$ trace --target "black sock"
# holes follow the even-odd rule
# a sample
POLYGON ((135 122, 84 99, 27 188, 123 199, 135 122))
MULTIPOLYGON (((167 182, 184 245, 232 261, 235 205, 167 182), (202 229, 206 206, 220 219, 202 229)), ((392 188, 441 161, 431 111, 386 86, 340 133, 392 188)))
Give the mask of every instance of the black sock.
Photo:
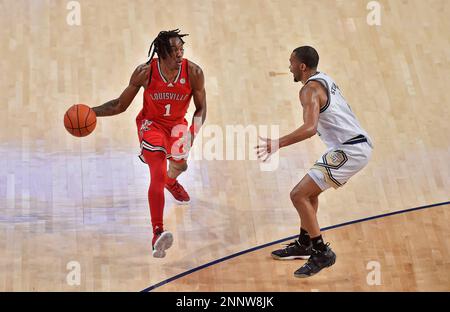
POLYGON ((322 238, 322 235, 319 235, 319 236, 312 238, 311 239, 313 245, 313 249, 317 250, 318 251, 325 251, 326 249, 326 244, 325 246, 324 242, 322 238))
POLYGON ((301 229, 300 234, 298 238, 298 240, 301 245, 308 246, 311 244, 311 240, 309 235, 307 231, 302 228, 301 229))

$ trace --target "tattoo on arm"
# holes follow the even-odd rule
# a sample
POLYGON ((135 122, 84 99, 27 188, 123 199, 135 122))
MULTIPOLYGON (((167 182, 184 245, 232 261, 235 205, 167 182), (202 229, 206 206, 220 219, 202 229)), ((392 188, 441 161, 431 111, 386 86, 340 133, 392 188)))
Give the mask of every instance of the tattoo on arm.
POLYGON ((94 112, 95 112, 97 117, 108 116, 110 116, 115 115, 120 113, 119 98, 112 100, 100 106, 96 107, 93 108, 94 112))

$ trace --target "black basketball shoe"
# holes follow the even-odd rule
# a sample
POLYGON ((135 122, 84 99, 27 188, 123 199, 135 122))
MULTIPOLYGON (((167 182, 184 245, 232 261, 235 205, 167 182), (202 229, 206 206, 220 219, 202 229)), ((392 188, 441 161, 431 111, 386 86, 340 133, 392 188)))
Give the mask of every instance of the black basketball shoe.
POLYGON ((297 270, 294 274, 295 277, 304 278, 309 277, 318 273, 323 269, 331 266, 335 263, 336 259, 336 254, 329 247, 329 242, 326 245, 326 250, 324 251, 313 250, 311 256, 305 264, 297 270))
POLYGON ((285 248, 273 251, 271 254, 274 259, 279 260, 285 260, 302 259, 304 260, 309 259, 312 253, 312 244, 311 242, 308 246, 302 245, 300 244, 298 240, 295 240, 294 242, 287 244, 285 248))

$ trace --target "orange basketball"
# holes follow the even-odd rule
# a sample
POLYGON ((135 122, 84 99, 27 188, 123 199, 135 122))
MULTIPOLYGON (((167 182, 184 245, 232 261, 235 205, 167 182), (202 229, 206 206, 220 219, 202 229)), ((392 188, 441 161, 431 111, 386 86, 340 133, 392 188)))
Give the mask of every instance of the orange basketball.
POLYGON ((96 125, 96 114, 91 108, 86 105, 82 104, 76 104, 68 109, 64 116, 64 125, 67 131, 73 135, 77 137, 83 137, 88 135, 95 129, 96 125))

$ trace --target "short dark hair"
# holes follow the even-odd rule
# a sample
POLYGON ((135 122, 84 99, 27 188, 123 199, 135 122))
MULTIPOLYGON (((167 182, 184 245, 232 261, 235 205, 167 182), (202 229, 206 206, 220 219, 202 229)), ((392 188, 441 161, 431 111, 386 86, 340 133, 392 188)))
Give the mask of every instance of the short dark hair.
POLYGON ((189 35, 187 34, 180 34, 180 29, 174 29, 176 30, 161 31, 151 44, 148 55, 150 58, 149 63, 152 59, 156 52, 160 58, 165 58, 171 53, 170 39, 176 37, 180 39, 183 44, 185 43, 182 38, 189 35))
POLYGON ((317 68, 319 61, 319 56, 317 52, 313 47, 309 46, 302 46, 297 48, 293 51, 297 59, 301 62, 305 64, 308 68, 315 69, 317 68))

